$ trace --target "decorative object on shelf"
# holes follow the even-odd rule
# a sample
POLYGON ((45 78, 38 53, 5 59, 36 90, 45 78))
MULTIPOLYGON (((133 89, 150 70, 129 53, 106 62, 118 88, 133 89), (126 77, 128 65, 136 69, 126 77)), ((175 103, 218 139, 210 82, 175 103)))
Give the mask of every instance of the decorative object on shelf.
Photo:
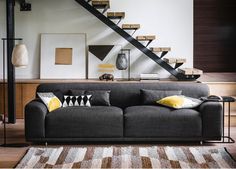
POLYGON ((114 72, 114 70, 115 66, 112 64, 99 64, 98 67, 98 71, 104 73, 114 72))
MULTIPOLYGON (((6 47, 5 43, 9 41, 21 41, 24 39, 20 38, 2 38, 3 44, 3 67, 2 65, 3 73, 3 95, 3 99, 2 97, 3 103, 2 102, 3 108, 3 144, 0 146, 5 147, 26 147, 29 145, 27 144, 23 144, 19 143, 15 144, 7 144, 7 133, 6 124, 8 123, 6 117, 6 98, 7 100, 6 93, 6 85, 5 86, 6 81, 5 74, 6 76, 5 67, 6 69, 5 62, 6 64, 5 47, 6 47)), ((13 66, 19 68, 25 68, 28 64, 28 52, 26 46, 23 44, 17 44, 14 48, 12 54, 12 58, 11 58, 13 66)), ((10 104, 15 104, 14 102, 10 104)))
POLYGON ((99 79, 99 80, 104 81, 102 80, 109 81, 114 81, 114 76, 111 74, 104 74, 100 76, 99 79))
POLYGON ((156 72, 155 74, 151 73, 147 74, 149 73, 142 73, 144 74, 140 74, 140 80, 160 80, 159 76, 156 72))
POLYGON ((131 63, 130 59, 130 55, 131 49, 121 49, 121 53, 118 54, 116 62, 116 66, 118 70, 126 70, 128 67, 128 80, 130 80, 130 70, 131 68, 130 61, 131 63))
POLYGON ((116 68, 119 70, 126 70, 128 67, 128 60, 125 53, 119 53, 116 60, 116 68))
POLYGON ((113 49, 114 45, 90 45, 89 47, 89 51, 102 61, 105 59, 109 52, 113 49))
MULTIPOLYGON (((114 77, 118 78, 122 78, 123 72, 117 70, 116 67, 116 57, 120 51, 121 50, 121 46, 119 45, 111 45, 113 46, 111 50, 107 53, 104 59, 104 60, 99 59, 98 57, 94 55, 96 53, 89 51, 88 54, 88 75, 89 79, 98 79, 102 74, 106 73, 110 74, 109 73, 114 75, 114 77)), ((96 49, 97 48, 99 51, 99 45, 94 45, 96 49)), ((110 46, 108 45, 100 45, 103 46, 110 46)), ((90 48, 91 50, 91 47, 90 48)))
POLYGON ((86 52, 87 45, 86 44, 86 34, 82 33, 76 34, 41 34, 41 57, 40 78, 43 79, 86 79, 86 67, 87 63, 86 52))

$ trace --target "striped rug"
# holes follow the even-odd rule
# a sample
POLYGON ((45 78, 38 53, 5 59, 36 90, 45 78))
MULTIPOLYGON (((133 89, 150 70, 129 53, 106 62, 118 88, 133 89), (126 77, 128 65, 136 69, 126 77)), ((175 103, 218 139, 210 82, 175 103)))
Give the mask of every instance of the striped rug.
POLYGON ((17 166, 16 168, 236 168, 236 163, 227 152, 224 148, 217 149, 215 148, 193 147, 166 147, 152 146, 148 147, 128 146, 121 147, 117 146, 113 146, 109 147, 70 147, 48 148, 30 148, 26 154, 17 166))

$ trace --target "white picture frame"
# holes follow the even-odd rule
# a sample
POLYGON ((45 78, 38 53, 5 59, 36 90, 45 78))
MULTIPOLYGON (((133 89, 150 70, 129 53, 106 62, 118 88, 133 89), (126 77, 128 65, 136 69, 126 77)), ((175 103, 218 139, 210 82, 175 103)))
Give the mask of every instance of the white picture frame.
POLYGON ((85 79, 86 77, 86 68, 87 62, 86 64, 87 53, 86 34, 84 33, 66 34, 48 34, 44 33, 42 34, 41 35, 41 46, 40 69, 40 79, 85 79), (68 65, 68 64, 62 65, 64 64, 56 64, 55 57, 56 59, 56 48, 72 48, 72 63, 68 65))

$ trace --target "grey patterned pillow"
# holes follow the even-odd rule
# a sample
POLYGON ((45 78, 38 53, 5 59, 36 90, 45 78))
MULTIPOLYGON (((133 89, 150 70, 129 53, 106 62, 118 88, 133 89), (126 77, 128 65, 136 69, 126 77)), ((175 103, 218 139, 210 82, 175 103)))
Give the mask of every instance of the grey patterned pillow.
POLYGON ((88 95, 92 95, 91 100, 91 105, 94 106, 108 106, 112 105, 110 103, 110 91, 102 90, 94 90, 92 91, 86 91, 85 94, 88 95))
POLYGON ((76 106, 80 106, 91 107, 91 105, 90 100, 92 95, 84 95, 76 96, 64 95, 64 100, 62 106, 65 107, 76 106))

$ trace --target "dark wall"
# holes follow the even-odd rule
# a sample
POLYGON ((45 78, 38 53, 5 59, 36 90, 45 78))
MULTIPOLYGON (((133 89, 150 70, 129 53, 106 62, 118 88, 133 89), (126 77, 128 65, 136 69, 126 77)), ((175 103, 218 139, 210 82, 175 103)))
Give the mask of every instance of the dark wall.
POLYGON ((236 0, 194 0, 194 67, 199 68, 207 72, 236 72, 236 0))

